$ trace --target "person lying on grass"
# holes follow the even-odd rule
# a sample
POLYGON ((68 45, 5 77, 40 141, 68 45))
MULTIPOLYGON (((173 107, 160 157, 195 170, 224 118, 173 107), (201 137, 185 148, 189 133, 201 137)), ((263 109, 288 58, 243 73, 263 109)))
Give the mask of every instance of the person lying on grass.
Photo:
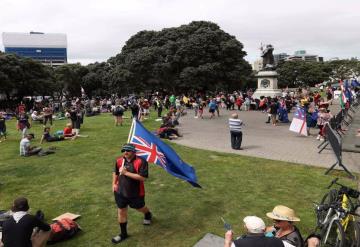
POLYGON ((50 133, 50 127, 45 127, 44 130, 44 132, 41 139, 40 144, 42 144, 44 140, 48 142, 62 141, 63 140, 69 139, 73 139, 73 137, 69 137, 54 135, 53 137, 50 133))

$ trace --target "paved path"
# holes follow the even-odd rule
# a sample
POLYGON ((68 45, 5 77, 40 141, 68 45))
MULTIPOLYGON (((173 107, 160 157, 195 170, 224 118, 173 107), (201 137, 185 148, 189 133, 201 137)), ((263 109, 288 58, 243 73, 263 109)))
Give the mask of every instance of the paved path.
MULTIPOLYGON (((277 127, 270 124, 264 124, 267 118, 267 114, 256 111, 237 111, 240 119, 244 120, 242 150, 235 150, 231 149, 230 136, 227 120, 233 111, 220 110, 221 116, 214 119, 209 119, 209 113, 204 110, 205 119, 194 119, 192 110, 188 110, 188 114, 180 119, 180 129, 183 137, 173 141, 179 144, 191 147, 250 156, 272 159, 328 168, 337 161, 331 149, 326 149, 320 154, 316 153, 318 152, 317 145, 321 144, 316 138, 318 129, 311 129, 312 136, 307 137, 301 136, 289 131, 289 124, 280 123, 277 127)), ((350 171, 360 172, 360 153, 353 153, 343 152, 343 162, 350 171)), ((291 112, 289 118, 293 117, 291 112)))

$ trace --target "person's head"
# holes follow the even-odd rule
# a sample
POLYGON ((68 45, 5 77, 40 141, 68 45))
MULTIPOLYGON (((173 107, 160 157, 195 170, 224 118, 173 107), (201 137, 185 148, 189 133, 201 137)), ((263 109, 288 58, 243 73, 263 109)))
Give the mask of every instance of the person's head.
POLYGON ((234 119, 238 119, 238 114, 236 113, 234 113, 230 116, 234 119))
POLYGON ((50 131, 50 127, 45 127, 44 130, 44 132, 49 132, 50 131))
POLYGON ((290 227, 294 222, 298 222, 301 220, 296 215, 294 210, 285 206, 281 205, 278 205, 274 207, 273 211, 266 214, 267 216, 268 217, 272 219, 276 228, 285 229, 290 227))
POLYGON ((127 143, 123 145, 121 152, 125 153, 124 154, 124 157, 129 160, 133 158, 135 156, 136 150, 134 145, 129 143, 127 143))
POLYGON ((26 135, 26 138, 29 140, 31 140, 35 138, 34 134, 32 133, 30 133, 26 135))
POLYGON ((70 123, 68 123, 67 122, 66 127, 71 128, 72 128, 72 124, 70 123))
POLYGON ((16 198, 13 203, 11 211, 12 210, 14 212, 24 211, 28 211, 29 210, 29 206, 28 201, 25 197, 18 197, 20 198, 16 198))
POLYGON ((245 229, 246 227, 247 232, 252 233, 264 233, 265 229, 265 225, 264 221, 260 218, 256 216, 247 216, 243 219, 244 225, 245 229))

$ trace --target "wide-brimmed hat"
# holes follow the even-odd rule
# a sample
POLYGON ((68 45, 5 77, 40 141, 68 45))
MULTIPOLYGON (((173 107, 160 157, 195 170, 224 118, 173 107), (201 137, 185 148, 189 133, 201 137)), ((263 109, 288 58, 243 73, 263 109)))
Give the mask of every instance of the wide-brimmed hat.
POLYGON ((134 145, 129 143, 125 144, 124 144, 122 148, 121 152, 129 151, 132 152, 136 152, 136 149, 134 145))
POLYGON ((292 209, 282 205, 278 205, 274 207, 273 211, 266 214, 266 216, 272 219, 277 220, 286 221, 290 221, 295 222, 300 221, 300 217, 299 219, 295 214, 295 211, 292 209))

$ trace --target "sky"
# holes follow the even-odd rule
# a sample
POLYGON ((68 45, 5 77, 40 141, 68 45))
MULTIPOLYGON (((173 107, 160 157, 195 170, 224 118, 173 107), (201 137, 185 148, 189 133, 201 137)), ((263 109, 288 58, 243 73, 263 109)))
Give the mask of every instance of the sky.
MULTIPOLYGON (((234 36, 244 45, 244 49, 247 53, 245 59, 251 63, 260 57, 260 52, 259 48, 261 44, 271 44, 275 47, 274 54, 284 52, 292 55, 297 50, 305 50, 310 54, 322 56, 326 60, 336 57, 343 58, 360 57, 360 0, 236 0, 108 0, 63 0, 59 1, 39 0, 0 0, 0 32, 26 32, 35 31, 49 33, 67 33, 68 51, 68 62, 79 62, 83 64, 105 61, 110 57, 120 53, 122 47, 131 36, 142 30, 154 30, 159 31, 164 28, 175 27, 195 21, 210 21, 218 24, 222 30, 234 36)), ((0 50, 5 50, 0 40, 0 50)))

